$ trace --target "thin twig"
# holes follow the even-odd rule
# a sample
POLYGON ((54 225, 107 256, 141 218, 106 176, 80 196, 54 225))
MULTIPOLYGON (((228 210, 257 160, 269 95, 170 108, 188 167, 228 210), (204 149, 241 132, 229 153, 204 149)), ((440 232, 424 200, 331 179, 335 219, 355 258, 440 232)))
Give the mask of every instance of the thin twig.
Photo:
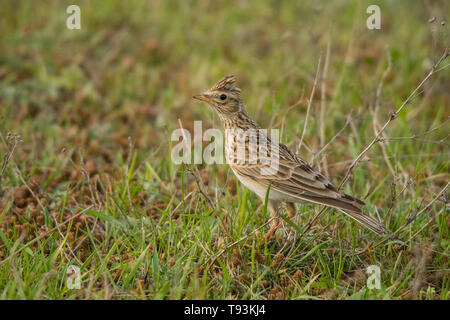
POLYGON ((419 137, 422 137, 427 135, 437 130, 446 125, 449 120, 450 119, 448 119, 439 125, 424 132, 419 134, 415 134, 411 136, 405 137, 389 137, 385 138, 381 137, 378 141, 380 142, 384 141, 401 140, 413 140, 425 142, 431 142, 442 143, 441 141, 447 139, 448 135, 442 139, 437 141, 432 141, 423 139, 419 139, 419 137))
MULTIPOLYGON (((339 190, 348 179, 350 174, 354 168, 359 162, 365 153, 376 143, 378 139, 383 133, 391 121, 395 120, 399 112, 403 109, 405 105, 409 103, 412 98, 415 94, 428 79, 435 73, 436 73, 436 69, 443 60, 449 56, 447 48, 444 53, 437 63, 433 67, 428 74, 410 95, 395 112, 391 114, 389 119, 384 125, 372 141, 352 162, 343 179, 337 189, 339 190)), ((317 214, 308 224, 301 236, 300 239, 310 227, 321 215, 327 207, 325 207, 317 214)), ((391 239, 396 236, 398 230, 394 233, 389 235, 390 240, 391 239)))
POLYGON ((415 220, 429 208, 430 208, 433 203, 443 195, 450 184, 450 182, 448 182, 444 188, 427 204, 424 208, 417 212, 409 218, 407 220, 404 225, 403 225, 397 229, 394 233, 396 234, 405 228, 411 223, 415 220))
MULTIPOLYGON (((326 83, 328 72, 330 56, 330 49, 331 41, 329 36, 327 43, 327 48, 326 52, 325 61, 322 73, 321 86, 321 95, 320 116, 319 120, 320 136, 320 145, 323 146, 321 150, 325 150, 325 119, 326 87, 326 83)), ((322 167, 326 176, 330 176, 329 175, 327 164, 327 159, 324 155, 321 159, 319 169, 322 167)), ((314 157, 316 155, 313 155, 313 159, 314 157)))
POLYGON ((431 207, 433 203, 437 201, 446 191, 446 190, 450 184, 450 181, 428 204, 419 211, 415 213, 412 217, 408 218, 406 222, 394 232, 380 240, 379 242, 372 245, 368 245, 366 248, 356 252, 357 255, 363 253, 371 248, 372 249, 379 246, 380 245, 386 241, 389 240, 396 238, 398 233, 405 228, 415 220, 422 214, 431 207))
MULTIPOLYGON (((392 60, 389 50, 387 48, 388 61, 388 65, 383 73, 380 81, 377 88, 375 100, 375 106, 373 110, 371 110, 373 118, 372 124, 374 133, 376 135, 378 134, 377 130, 379 130, 378 116, 378 112, 380 107, 381 95, 384 83, 391 70, 392 60)), ((396 177, 395 171, 388 157, 388 156, 385 144, 380 144, 382 151, 384 159, 393 177, 396 177)), ((383 135, 384 138, 384 132, 383 135)))
MULTIPOLYGON (((351 114, 349 114, 344 125, 328 142, 318 151, 314 154, 310 162, 313 163, 315 159, 319 157, 319 155, 327 149, 336 138, 340 136, 340 135, 348 125, 350 123, 351 119, 351 114)), ((327 169, 329 167, 328 164, 326 165, 327 169)))
POLYGON ((438 71, 435 71, 442 61, 447 58, 449 54, 447 48, 444 53, 435 65, 431 69, 427 75, 400 106, 396 111, 391 113, 387 121, 379 131, 377 135, 373 139, 360 153, 353 161, 346 173, 338 188, 339 190, 347 181, 351 173, 361 159, 370 148, 375 144, 391 122, 395 120, 398 116, 398 115, 403 109, 411 100, 427 80, 438 71))
MULTIPOLYGON (((193 169, 194 170, 190 170, 190 171, 193 175, 200 193, 201 193, 208 202, 212 208, 217 209, 213 200, 210 198, 205 190, 205 186, 202 179, 199 171, 196 165, 194 164, 192 165, 193 169)), ((184 141, 188 141, 187 137, 184 134, 184 130, 182 130, 183 136, 184 141)), ((185 129, 183 127, 180 119, 178 119, 179 124, 181 129, 185 129)))
POLYGON ((0 172, 0 194, 1 196, 2 188, 2 179, 7 166, 11 159, 18 144, 22 142, 20 135, 9 132, 8 131, 6 138, 6 142, 4 139, 2 135, 0 134, 2 141, 6 148, 6 151, 4 155, 2 164, 0 172))
POLYGON ((321 60, 320 56, 319 59, 315 77, 311 93, 310 98, 308 102, 307 111, 304 124, 302 135, 297 149, 299 152, 302 146, 303 142, 303 141, 307 126, 311 107, 313 98, 314 98, 315 89, 317 85, 319 71, 320 71, 321 60))
POLYGON ((437 214, 435 218, 435 219, 431 219, 422 227, 414 234, 408 239, 408 243, 410 241, 423 231, 424 229, 430 225, 433 221, 434 220, 438 217, 444 212, 445 212, 445 207, 442 207, 440 211, 437 214))

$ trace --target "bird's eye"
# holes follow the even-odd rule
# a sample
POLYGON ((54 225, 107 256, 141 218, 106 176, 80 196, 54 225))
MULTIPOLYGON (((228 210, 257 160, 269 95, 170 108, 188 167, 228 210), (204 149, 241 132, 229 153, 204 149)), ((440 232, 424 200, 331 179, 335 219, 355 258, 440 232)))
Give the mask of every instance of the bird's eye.
POLYGON ((222 94, 221 93, 220 98, 222 101, 225 100, 226 100, 227 96, 226 94, 222 94))

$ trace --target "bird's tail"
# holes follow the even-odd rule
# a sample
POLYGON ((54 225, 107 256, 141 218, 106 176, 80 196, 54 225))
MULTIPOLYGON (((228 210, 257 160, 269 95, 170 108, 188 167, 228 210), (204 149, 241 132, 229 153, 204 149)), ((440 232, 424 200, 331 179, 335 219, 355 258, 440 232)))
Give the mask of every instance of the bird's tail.
POLYGON ((345 214, 355 220, 360 224, 376 233, 380 235, 385 235, 388 231, 384 225, 373 218, 363 213, 361 210, 357 211, 343 210, 339 208, 338 209, 345 214))
POLYGON ((337 199, 336 198, 320 197, 309 196, 302 195, 302 197, 310 201, 327 205, 335 208, 344 213, 351 218, 355 220, 360 224, 365 227, 380 235, 386 234, 388 230, 384 225, 373 218, 362 212, 361 207, 365 205, 364 202, 351 196, 345 194, 341 194, 341 198, 337 199))

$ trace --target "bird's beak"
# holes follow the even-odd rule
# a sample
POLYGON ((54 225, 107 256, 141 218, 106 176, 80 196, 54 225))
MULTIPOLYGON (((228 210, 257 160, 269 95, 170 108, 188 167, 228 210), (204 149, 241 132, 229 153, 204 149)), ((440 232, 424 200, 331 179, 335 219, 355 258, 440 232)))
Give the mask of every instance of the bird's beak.
POLYGON ((208 102, 208 103, 213 101, 212 100, 208 95, 204 94, 196 94, 198 95, 194 95, 193 98, 198 100, 208 102))

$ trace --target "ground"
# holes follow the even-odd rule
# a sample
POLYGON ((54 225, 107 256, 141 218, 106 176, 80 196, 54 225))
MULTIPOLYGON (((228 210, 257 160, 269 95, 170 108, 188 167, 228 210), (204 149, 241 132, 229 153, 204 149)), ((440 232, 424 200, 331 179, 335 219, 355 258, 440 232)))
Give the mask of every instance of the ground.
POLYGON ((449 59, 443 60, 422 85, 423 81, 448 48, 448 1, 376 2, 380 8, 381 29, 367 29, 369 1, 225 1, 154 1, 78 1, 81 11, 81 30, 68 30, 66 8, 74 1, 6 1, 0 10, 0 252, 0 299, 449 299, 449 221, 448 210, 449 152, 449 59), (299 153, 338 185, 349 174, 341 190, 365 200, 367 214, 380 218, 396 237, 379 237, 332 209, 321 212, 322 206, 307 205, 297 206, 298 215, 286 221, 273 239, 264 240, 268 215, 265 204, 236 180, 227 165, 175 165, 171 160, 171 132, 181 126, 193 132, 194 120, 202 120, 204 129, 221 126, 210 107, 191 98, 227 74, 236 74, 247 110, 262 127, 281 129, 281 140, 294 150, 302 143, 299 153), (380 267, 380 289, 368 287, 368 266, 380 267), (389 125, 350 171, 352 163, 391 118, 389 125), (76 275, 69 266, 79 267, 80 289, 70 286, 76 275))

